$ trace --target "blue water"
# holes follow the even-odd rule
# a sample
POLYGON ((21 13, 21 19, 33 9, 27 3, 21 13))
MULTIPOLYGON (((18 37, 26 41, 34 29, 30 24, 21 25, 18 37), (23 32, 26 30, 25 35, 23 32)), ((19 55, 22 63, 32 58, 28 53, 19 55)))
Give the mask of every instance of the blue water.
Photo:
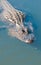
MULTIPOLYGON (((8 30, 1 30, 0 33, 0 65, 41 65, 41 0, 8 0, 12 5, 13 6, 17 9, 21 10, 23 12, 28 15, 29 15, 28 19, 26 16, 26 22, 29 18, 31 20, 34 28, 34 32, 35 36, 36 37, 34 42, 31 44, 26 44, 23 42, 15 38, 8 36, 7 31, 8 30)), ((1 21, 0 24, 1 25, 2 25, 1 21)))

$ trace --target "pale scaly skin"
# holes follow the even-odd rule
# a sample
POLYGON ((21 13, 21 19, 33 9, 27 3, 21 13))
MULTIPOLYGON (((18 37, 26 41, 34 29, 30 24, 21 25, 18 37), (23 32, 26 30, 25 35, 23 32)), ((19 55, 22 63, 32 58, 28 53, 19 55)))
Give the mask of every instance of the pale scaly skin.
POLYGON ((6 0, 1 0, 1 6, 3 9, 3 11, 0 15, 0 19, 3 19, 1 20, 5 22, 3 23, 8 23, 8 26, 4 26, 2 27, 2 25, 0 28, 5 28, 4 27, 7 28, 9 32, 7 33, 10 35, 14 37, 14 36, 22 41, 26 42, 27 43, 31 43, 34 39, 34 35, 33 34, 29 34, 28 31, 28 30, 23 24, 23 20, 25 17, 24 13, 23 13, 20 11, 12 7, 8 1, 6 0))

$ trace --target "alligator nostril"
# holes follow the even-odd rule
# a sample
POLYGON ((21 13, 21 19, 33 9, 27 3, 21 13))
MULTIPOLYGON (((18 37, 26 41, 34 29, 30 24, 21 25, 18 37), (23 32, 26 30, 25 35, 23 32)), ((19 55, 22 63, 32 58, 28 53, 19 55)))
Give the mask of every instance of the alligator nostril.
POLYGON ((33 43, 34 40, 32 40, 34 39, 30 40, 30 43, 33 43))

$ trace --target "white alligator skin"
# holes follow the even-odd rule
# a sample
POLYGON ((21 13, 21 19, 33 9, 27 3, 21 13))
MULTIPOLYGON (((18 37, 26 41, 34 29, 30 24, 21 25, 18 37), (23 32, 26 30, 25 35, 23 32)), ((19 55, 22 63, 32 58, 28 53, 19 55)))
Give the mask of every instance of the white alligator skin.
POLYGON ((34 39, 33 28, 31 23, 27 24, 29 25, 29 29, 30 29, 32 33, 30 33, 28 32, 28 28, 25 27, 23 23, 23 19, 25 19, 25 14, 22 12, 18 10, 13 7, 12 6, 7 0, 1 0, 0 4, 0 8, 4 9, 3 10, 1 14, 0 12, 0 20, 2 20, 2 22, 9 24, 7 25, 3 26, 5 25, 1 26, 0 25, 0 29, 4 29, 4 28, 8 29, 8 34, 19 39, 19 40, 23 41, 27 43, 31 43, 34 39))

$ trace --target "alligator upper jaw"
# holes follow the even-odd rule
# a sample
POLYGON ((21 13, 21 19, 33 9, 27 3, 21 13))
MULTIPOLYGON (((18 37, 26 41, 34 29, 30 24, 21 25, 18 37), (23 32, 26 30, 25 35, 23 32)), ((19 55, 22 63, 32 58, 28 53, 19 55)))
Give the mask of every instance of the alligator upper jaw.
POLYGON ((28 44, 28 43, 31 44, 32 44, 34 40, 28 40, 24 41, 28 44))

